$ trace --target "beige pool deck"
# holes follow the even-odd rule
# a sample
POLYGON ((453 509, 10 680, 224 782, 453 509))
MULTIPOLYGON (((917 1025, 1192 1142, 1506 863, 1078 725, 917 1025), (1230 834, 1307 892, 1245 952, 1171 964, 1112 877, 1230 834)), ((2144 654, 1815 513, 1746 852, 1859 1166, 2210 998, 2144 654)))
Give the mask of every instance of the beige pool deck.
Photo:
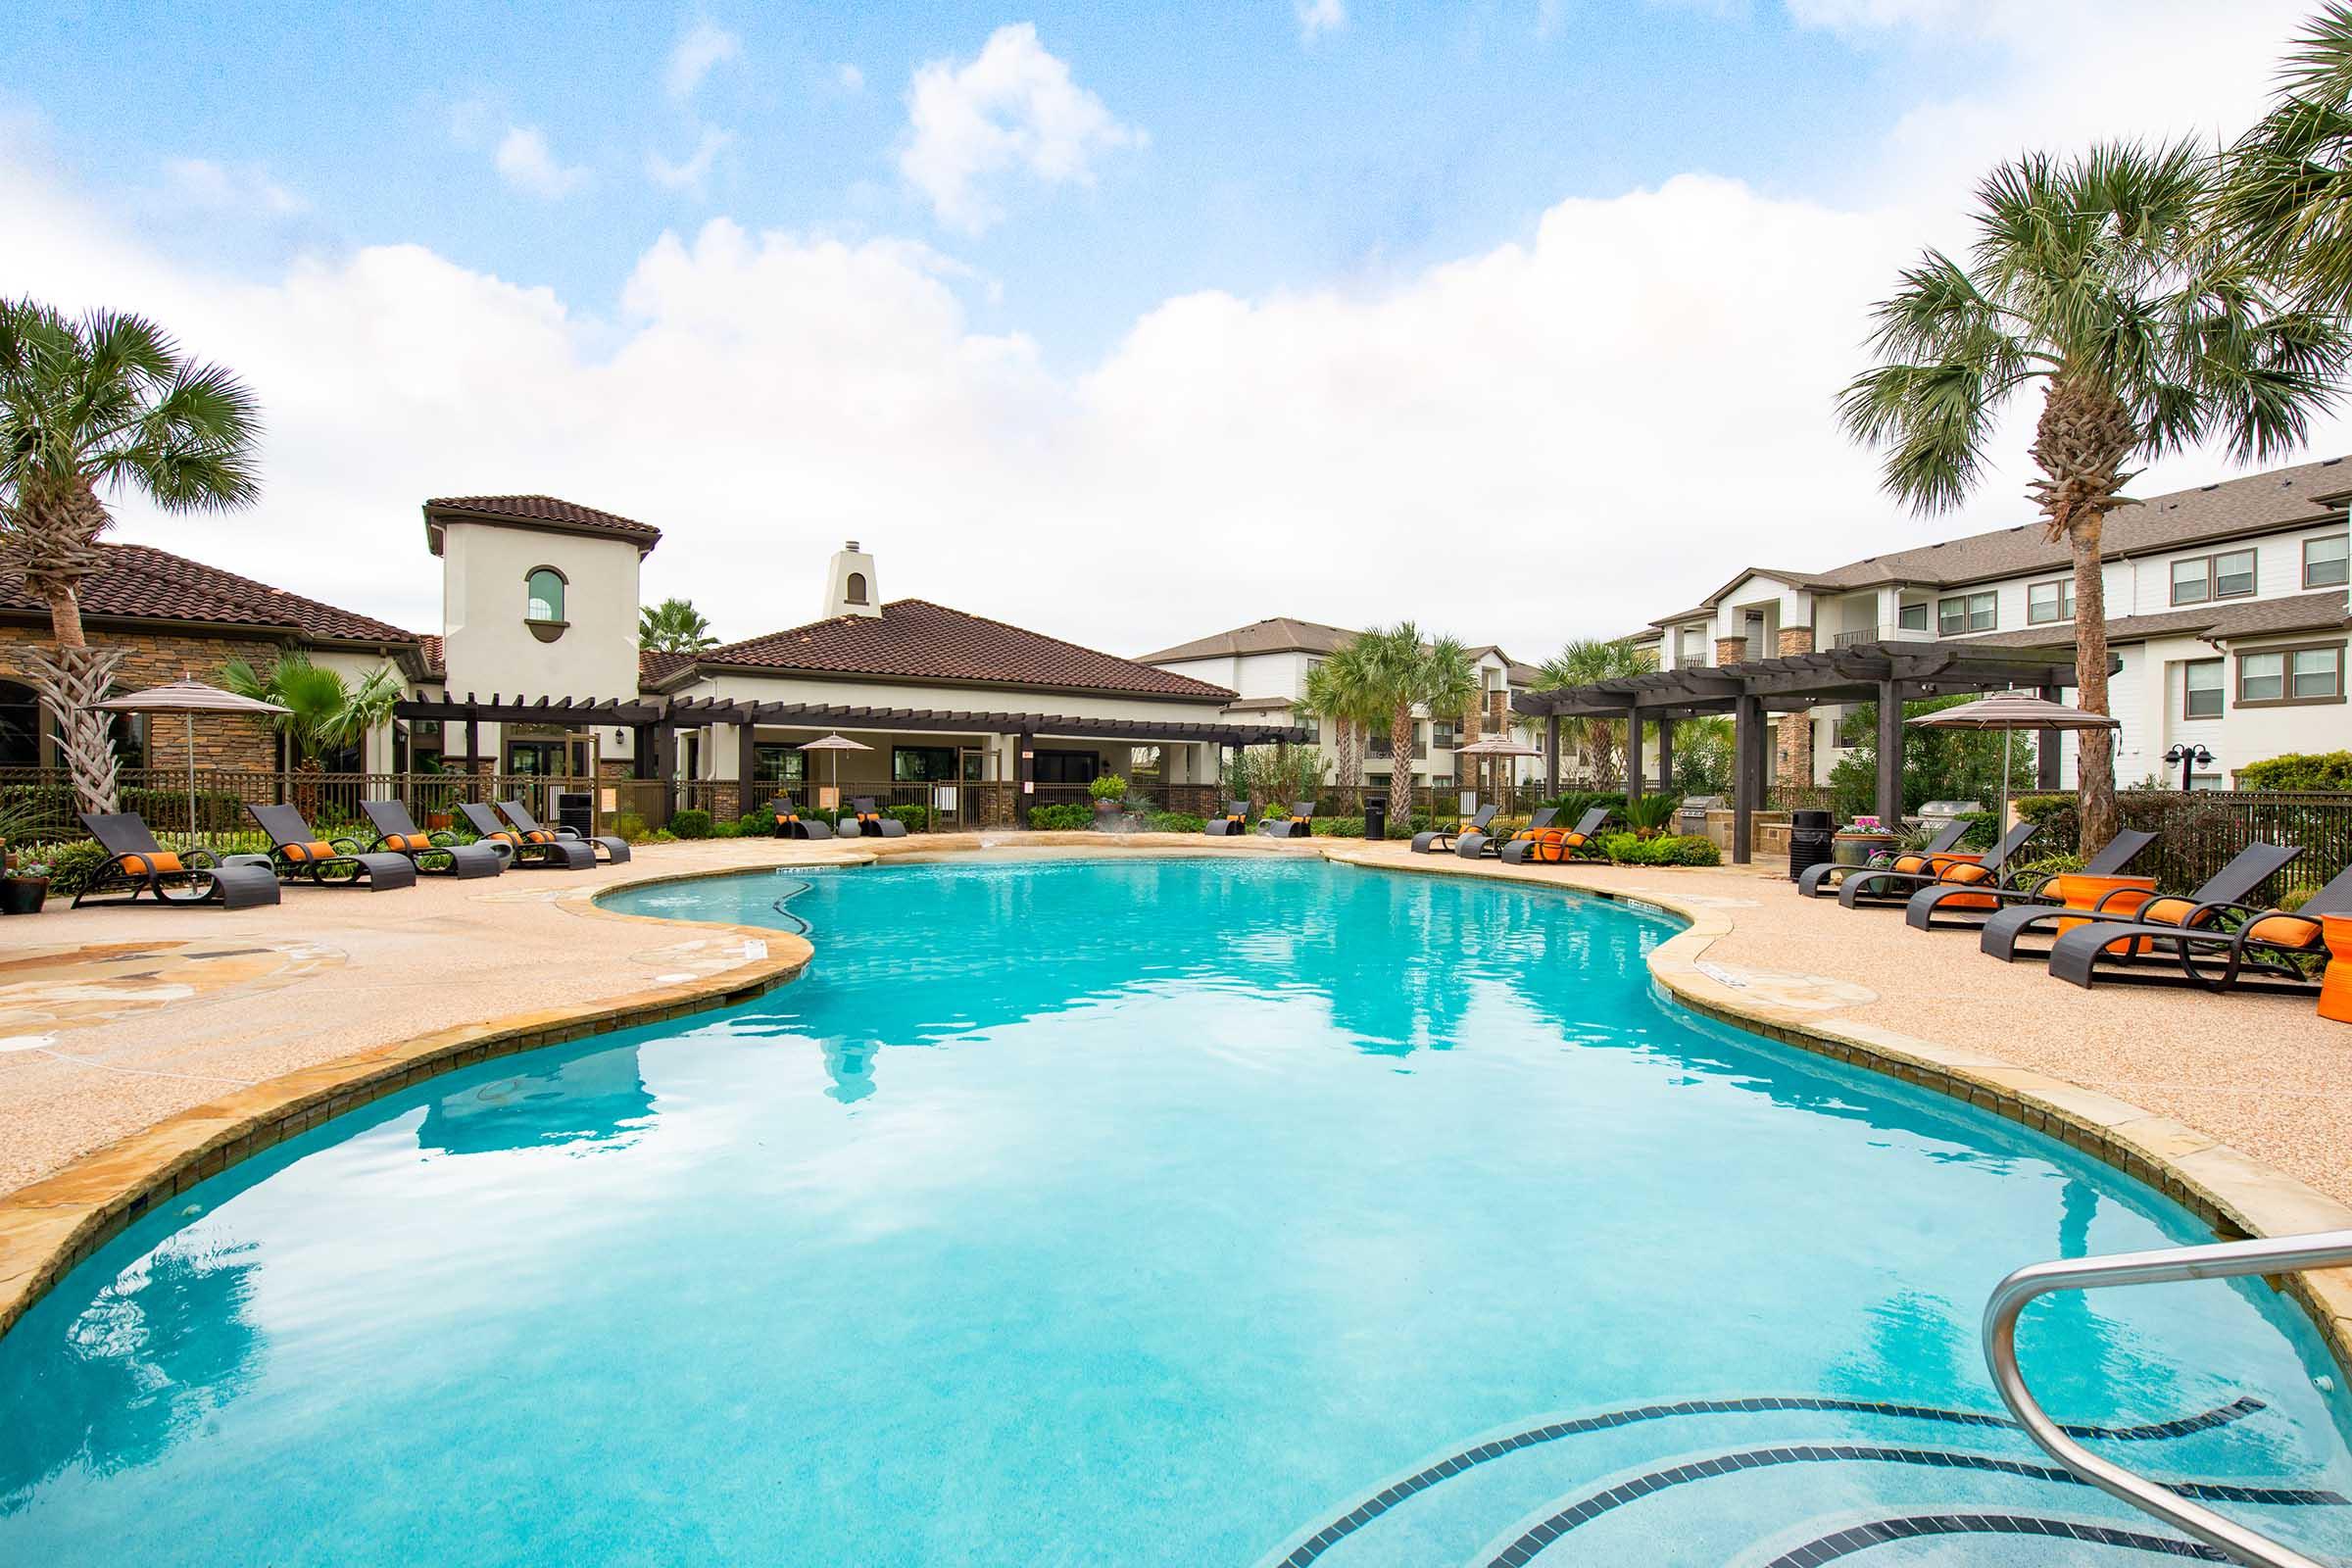
MULTIPOLYGON (((797 976, 812 950, 785 932, 631 917, 595 906, 597 892, 654 878, 983 848, 971 834, 842 845, 737 840, 641 847, 631 864, 575 873, 514 870, 490 882, 432 879, 391 894, 290 888, 278 907, 233 912, 147 907, 50 911, 0 925, 0 1331, 58 1275, 151 1202, 356 1103, 483 1057, 727 1004, 797 976)), ((2227 1235, 2352 1227, 2352 1028, 2321 1021, 2308 1001, 2223 997, 2119 986, 2084 991, 1981 956, 1972 934, 1912 932, 1894 910, 1850 911, 1798 897, 1767 868, 1509 867, 1331 838, 1285 845, 1143 835, 1112 844, 1090 834, 1003 834, 995 845, 1067 853, 1300 855, 1421 873, 1500 877, 1640 901, 1683 914, 1691 925, 1652 955, 1652 973, 1669 992, 1701 1011, 1959 1097, 2061 1138, 2181 1198, 2227 1235)), ((2352 1369, 2352 1272, 2293 1285, 2352 1369)))

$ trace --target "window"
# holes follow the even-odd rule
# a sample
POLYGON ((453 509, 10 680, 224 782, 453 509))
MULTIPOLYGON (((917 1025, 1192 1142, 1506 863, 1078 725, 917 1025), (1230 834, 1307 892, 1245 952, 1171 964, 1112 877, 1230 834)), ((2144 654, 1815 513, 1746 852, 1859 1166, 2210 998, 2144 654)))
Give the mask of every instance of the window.
POLYGON ((1687 626, 1680 629, 1678 651, 1676 662, 1679 667, 1694 667, 1707 663, 1708 658, 1704 627, 1687 626))
POLYGON ((1437 749, 1446 749, 1455 747, 1458 743, 1458 734, 1457 725, 1450 721, 1433 721, 1431 727, 1431 746, 1437 749))
POLYGON ((1996 597, 1991 591, 1950 597, 1940 600, 1937 607, 1939 634, 1945 636, 1993 630, 1996 623, 1996 597))
POLYGON ((806 782, 808 755, 797 746, 778 743, 755 743, 755 782, 766 785, 787 785, 806 782))
POLYGON ((2303 586, 2307 589, 2352 584, 2352 560, 2348 560, 2348 544, 2352 544, 2352 536, 2334 535, 2305 541, 2303 548, 2303 586))
POLYGON ((14 681, 0 681, 0 767, 36 767, 40 765, 40 709, 37 695, 32 688, 14 681))
POLYGON ((527 577, 526 621, 561 624, 565 618, 565 578, 552 567, 539 567, 530 572, 527 577))
POLYGON ((2341 702, 2344 698, 2343 667, 2344 648, 2342 644, 2243 653, 2238 657, 2237 701, 2239 705, 2289 705, 2341 702))
POLYGON ((846 586, 846 602, 856 605, 864 605, 868 603, 868 590, 864 573, 853 572, 848 575, 846 586))
POLYGON ((2174 561, 2171 567, 2172 603, 2177 606, 2201 604, 2211 600, 2249 596, 2255 591, 2257 552, 2251 548, 2207 557, 2174 561))
POLYGON ((1929 629, 1931 607, 1926 601, 1901 605, 1898 610, 1898 629, 1924 632, 1929 629))
MULTIPOLYGON (((959 777, 957 749, 951 747, 917 747, 894 746, 892 752, 892 780, 899 783, 956 782, 959 777)), ((1046 760, 1065 754, 1041 752, 1036 755, 1036 777, 1043 782, 1048 780, 1046 760)))
POLYGON ((2074 585, 2072 579, 2059 579, 2031 585, 2028 590, 2028 620, 2030 624, 2042 624, 2071 621, 2075 614, 2074 585))
POLYGON ((2183 717, 2190 719, 2221 717, 2224 711, 2225 661, 2216 659, 2189 662, 2184 664, 2184 695, 2183 717))

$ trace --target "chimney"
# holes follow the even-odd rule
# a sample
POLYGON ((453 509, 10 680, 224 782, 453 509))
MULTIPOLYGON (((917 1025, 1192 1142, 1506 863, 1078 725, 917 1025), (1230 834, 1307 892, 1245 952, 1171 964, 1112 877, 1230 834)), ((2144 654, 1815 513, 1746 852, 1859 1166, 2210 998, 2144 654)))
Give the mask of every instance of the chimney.
POLYGON ((862 550, 858 540, 850 540, 831 558, 823 615, 828 618, 846 615, 858 615, 878 618, 882 612, 874 559, 862 550))

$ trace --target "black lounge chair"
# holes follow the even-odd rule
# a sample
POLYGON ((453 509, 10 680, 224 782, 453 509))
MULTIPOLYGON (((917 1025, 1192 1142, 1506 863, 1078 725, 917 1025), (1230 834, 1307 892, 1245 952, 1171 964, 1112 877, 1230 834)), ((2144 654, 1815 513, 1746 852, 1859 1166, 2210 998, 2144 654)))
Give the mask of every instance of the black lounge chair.
POLYGON ((2038 824, 2021 821, 1980 858, 1951 854, 1930 857, 1930 868, 1908 873, 1870 868, 1844 879, 1838 887, 1838 904, 1847 908, 1906 904, 1920 888, 1953 883, 1984 894, 2007 885, 2003 878, 2004 870, 2038 831, 2038 824))
POLYGON ((2205 902, 2178 922, 2091 922, 2063 933, 2050 950, 2049 973, 2086 989, 2098 979, 2135 983, 2185 986, 2242 994, 2311 996, 2321 989, 2327 953, 2321 915, 2352 915, 2352 868, 2346 868, 2292 912, 2236 902, 2205 902))
POLYGON ((2116 889, 2086 912, 2045 907, 2000 909, 1985 922, 1979 941, 1982 952, 2004 960, 2049 957, 2055 942, 2020 942, 2038 933, 2056 933, 2060 920, 2084 920, 2107 924, 2152 924, 2174 928, 2196 917, 2209 906, 2242 906, 2264 883, 2300 856, 2301 850, 2259 842, 2250 845, 2189 895, 2152 895, 2136 889, 2116 889))
POLYGON ((615 835, 583 835, 566 826, 547 827, 539 822, 519 799, 497 802, 498 811, 529 840, 551 834, 558 841, 586 844, 609 863, 625 863, 631 859, 631 848, 627 841, 615 835))
POLYGON ((1831 898, 1848 876, 1870 870, 1890 870, 1906 874, 1928 871, 1932 858, 1955 851, 1971 825, 1967 818, 1956 817, 1946 820, 1920 850, 1883 854, 1870 866, 1824 862, 1807 867, 1798 877, 1797 890, 1802 897, 1831 898))
POLYGON ((1239 836, 1244 830, 1250 803, 1243 800, 1230 800, 1225 803, 1224 814, 1207 818, 1203 829, 1207 836, 1239 836))
POLYGON ((1521 838, 1538 837, 1552 827, 1557 815, 1557 807, 1544 807, 1537 809, 1520 832, 1498 840, 1483 830, 1464 832, 1456 842, 1455 853, 1462 858, 1475 859, 1491 856, 1498 858, 1503 848, 1521 838))
POLYGON ((1493 805, 1480 807, 1470 819, 1451 828, 1424 830, 1415 834, 1409 847, 1413 853, 1429 854, 1454 851, 1459 835, 1483 834, 1497 813, 1498 808, 1493 805))
POLYGON ((1592 841, 1612 814, 1610 807, 1597 806, 1588 808, 1573 828, 1563 830, 1555 825, 1538 829, 1534 827, 1500 846, 1498 858, 1505 863, 1513 864, 1565 862, 1590 855, 1592 849, 1592 841))
POLYGON ((225 864, 208 850, 173 852, 163 849, 138 813, 80 813, 80 819, 109 856, 74 900, 73 906, 133 904, 150 894, 158 905, 232 909, 272 905, 281 902, 275 873, 262 863, 225 864))
POLYGON ((1303 838, 1311 835, 1310 821, 1316 809, 1312 802, 1295 803, 1287 816, 1278 816, 1271 808, 1260 822, 1259 831, 1261 835, 1282 838, 1303 838))
POLYGON ((378 836, 363 849, 406 856, 419 873, 466 879, 496 876, 503 871, 512 848, 485 842, 471 845, 436 841, 431 834, 417 828, 408 808, 398 800, 363 800, 361 809, 378 836))
POLYGON ((821 819, 803 817, 797 806, 789 796, 780 796, 769 802, 769 809, 776 823, 778 836, 790 839, 824 840, 834 838, 834 827, 821 819))
POLYGON ((881 812, 873 797, 853 798, 852 805, 857 831, 861 836, 893 838, 906 836, 907 832, 906 824, 881 812))
POLYGON ((2056 888, 2060 878, 2071 875, 2109 877, 2122 875, 2139 856, 2158 841, 2156 833, 2129 829, 2121 831, 2078 872, 2058 872, 2006 886, 1987 888, 1951 884, 1920 888, 1906 904, 1905 919, 1914 929, 1981 929, 1988 919, 2005 908, 2027 906, 2041 908, 2062 907, 2062 899, 2056 888), (1995 902, 1992 908, 1984 907, 1987 898, 1995 902))
POLYGON ((318 838, 298 808, 288 805, 266 806, 247 803, 245 809, 270 837, 274 847, 269 858, 275 875, 283 881, 305 881, 320 887, 361 888, 378 892, 414 887, 417 868, 406 855, 362 852, 359 839, 327 840, 318 838))
POLYGON ((581 841, 560 839, 542 829, 539 837, 529 837, 504 823, 489 807, 478 803, 458 803, 455 808, 481 842, 506 845, 511 853, 511 864, 521 869, 593 869, 596 863, 594 848, 581 841))

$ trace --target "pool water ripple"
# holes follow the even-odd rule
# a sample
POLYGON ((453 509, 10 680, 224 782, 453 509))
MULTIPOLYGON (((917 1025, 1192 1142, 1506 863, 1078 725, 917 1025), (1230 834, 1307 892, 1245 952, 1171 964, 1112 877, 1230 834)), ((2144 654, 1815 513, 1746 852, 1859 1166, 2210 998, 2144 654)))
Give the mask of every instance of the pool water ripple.
MULTIPOLYGON (((376 1102, 211 1180, 136 1224, 60 1284, 0 1346, 0 1562, 477 1562, 1244 1565, 1295 1547, 1301 1522, 1345 1517, 1461 1434, 1528 1431, 1528 1411, 1625 1409, 1659 1390, 1795 1390, 1822 1407, 1624 1424, 1487 1454, 1332 1544, 1322 1568, 1457 1563, 1605 1481, 1770 1443, 2036 1457, 2014 1432, 1964 1424, 1916 1445, 1878 1406, 1997 1409, 1977 1352, 1976 1316, 1994 1280, 2021 1261, 2204 1239, 2192 1215, 2071 1151, 1958 1103, 1694 1018, 1655 994, 1642 958, 1676 927, 1633 908, 1466 879, 1398 876, 1286 858, 873 865, 647 887, 616 901, 642 912, 811 929, 817 957, 804 978, 746 1004, 472 1067, 376 1102)), ((2028 1312, 2021 1347, 2044 1400, 2074 1424, 2167 1427, 2163 1469, 2218 1487, 2352 1494, 2344 1403, 2311 1326, 2256 1281, 2056 1298, 2028 1312)), ((1795 1550, 1808 1521, 1971 1516, 1990 1523, 1936 1539, 1937 1561, 2002 1563, 2050 1501, 2129 1535, 2121 1505, 1970 1466, 1820 1462, 1676 1486, 1581 1527, 1611 1559, 1714 1566, 1770 1540, 1795 1550)), ((2352 1552, 2346 1508, 2271 1509, 2307 1551, 2352 1552)))

